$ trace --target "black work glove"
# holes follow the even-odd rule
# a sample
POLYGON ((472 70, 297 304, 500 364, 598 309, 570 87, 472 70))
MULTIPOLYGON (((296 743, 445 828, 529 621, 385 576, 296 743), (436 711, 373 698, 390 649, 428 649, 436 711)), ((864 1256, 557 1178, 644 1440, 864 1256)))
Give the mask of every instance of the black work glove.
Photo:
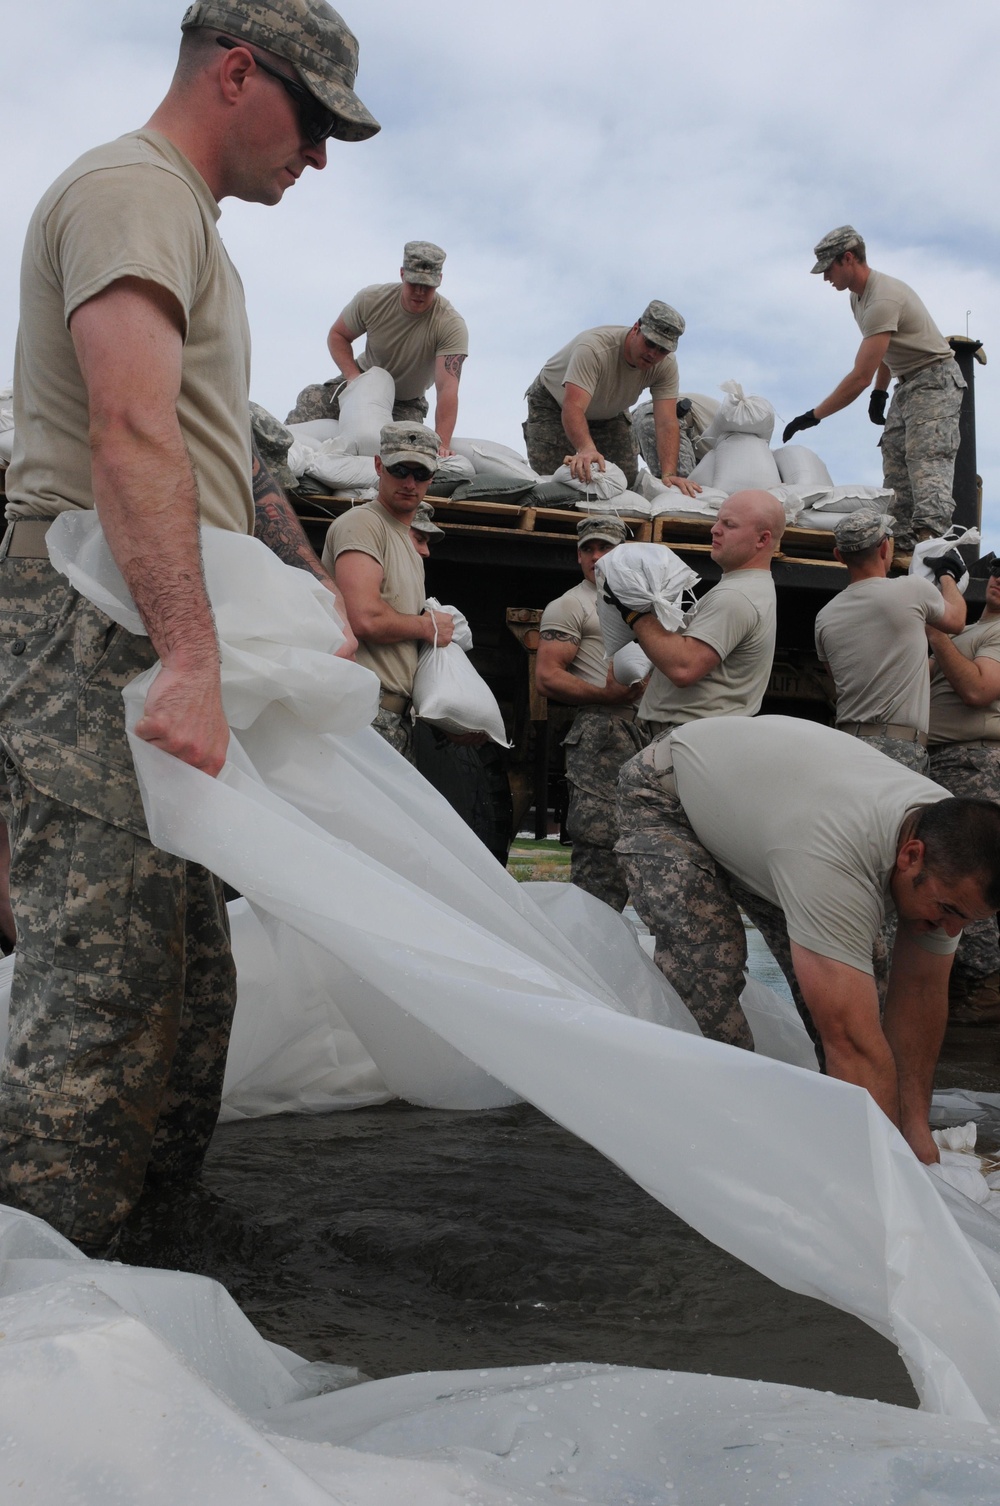
POLYGON ((949 576, 958 582, 967 571, 966 563, 957 549, 952 549, 942 555, 930 557, 924 556, 924 562, 939 583, 943 576, 949 576))
POLYGON ((820 421, 815 415, 814 409, 807 412, 793 419, 785 428, 782 435, 783 443, 788 443, 795 433, 818 425, 820 421))
POLYGON ((870 395, 868 410, 868 415, 871 422, 879 426, 884 426, 886 422, 885 413, 889 395, 887 390, 879 389, 873 389, 870 395))
POLYGON ((606 603, 616 608, 627 626, 631 629, 639 618, 649 614, 652 609, 648 607, 643 607, 636 609, 630 608, 619 599, 609 585, 605 581, 603 593, 603 598, 606 603))

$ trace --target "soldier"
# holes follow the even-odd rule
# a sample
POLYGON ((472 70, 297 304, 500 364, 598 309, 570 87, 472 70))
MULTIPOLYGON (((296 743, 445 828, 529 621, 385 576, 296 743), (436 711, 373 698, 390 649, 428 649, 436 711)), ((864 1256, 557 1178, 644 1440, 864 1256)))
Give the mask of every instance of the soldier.
POLYGON ((695 495, 701 488, 676 475, 679 445, 679 430, 676 409, 678 374, 674 353, 686 324, 680 314, 668 305, 654 299, 632 327, 604 326, 584 331, 550 358, 527 391, 528 417, 523 426, 529 461, 538 474, 551 474, 566 462, 576 480, 590 481, 592 463, 604 471, 606 459, 622 468, 630 487, 637 476, 636 442, 628 410, 647 386, 651 391, 661 473, 666 484, 676 484, 688 495, 695 495), (566 455, 567 444, 575 453, 566 455))
POLYGON ((449 644, 455 622, 449 613, 425 610, 424 563, 412 544, 410 531, 436 468, 440 436, 421 425, 391 422, 380 431, 380 455, 374 459, 379 481, 377 499, 345 512, 329 526, 322 561, 334 575, 358 643, 357 660, 378 675, 381 685, 380 708, 373 725, 377 732, 410 762, 414 762, 410 702, 420 643, 449 644))
POLYGON ((423 559, 430 558, 430 539, 435 536, 444 537, 444 530, 433 522, 434 510, 432 505, 424 501, 419 504, 410 527, 411 542, 419 556, 423 559))
POLYGON ((931 623, 946 634, 959 633, 965 624, 966 606, 956 584, 966 566, 954 550, 930 563, 939 574, 939 589, 922 577, 911 575, 887 578, 893 555, 892 519, 887 515, 861 510, 848 515, 834 528, 835 557, 848 567, 848 585, 817 614, 815 628, 817 657, 833 674, 837 700, 836 724, 839 729, 863 739, 916 772, 926 775, 930 690, 925 625, 931 623))
POLYGON ((962 926, 994 917, 1000 897, 1000 805, 984 800, 960 800, 858 740, 806 720, 769 716, 708 718, 680 728, 625 764, 619 783, 619 852, 636 909, 656 936, 656 960, 708 1036, 752 1049, 752 1039, 739 1005, 747 953, 741 906, 762 932, 787 978, 827 1073, 865 1088, 925 1163, 939 1158, 927 1124, 933 1075, 947 1016, 947 984, 962 926), (872 964, 888 904, 897 917, 896 937, 882 1025, 872 964))
POLYGON ((645 739, 635 723, 635 705, 643 687, 626 687, 617 682, 605 652, 598 617, 594 569, 597 561, 627 537, 626 527, 617 517, 591 516, 577 524, 577 558, 585 579, 548 605, 541 620, 535 670, 536 687, 551 700, 580 707, 564 742, 569 800, 565 829, 572 840, 571 881, 619 911, 627 904, 627 888, 613 851, 618 836, 615 812, 615 787, 620 765, 642 747, 645 739))
POLYGON ((815 246, 816 263, 812 270, 838 291, 849 290, 852 311, 863 336, 853 369, 823 401, 785 426, 783 442, 851 404, 875 379, 869 402, 869 419, 885 428, 881 441, 884 485, 896 494, 891 506, 897 552, 910 555, 917 540, 943 535, 950 523, 954 506, 952 490, 959 439, 959 418, 965 384, 950 348, 915 292, 902 282, 867 266, 865 242, 849 224, 830 232, 815 246), (889 377, 898 383, 886 416, 889 377))
MULTIPOLYGON (((987 582, 985 607, 980 620, 952 640, 930 625, 926 630, 933 654, 930 696, 930 772, 935 781, 957 796, 974 796, 1000 802, 1000 562, 993 561, 987 582)), ((1000 948, 996 918, 970 925, 963 932, 949 984, 950 1018, 960 1024, 992 1024, 1000 1022, 1000 948)))
MULTIPOLYGON (((457 419, 459 381, 468 350, 467 323, 438 291, 446 252, 428 241, 409 241, 404 248, 401 283, 371 285, 358 292, 335 321, 328 334, 328 349, 342 376, 348 382, 375 366, 390 372, 395 384, 394 421, 423 424, 429 412, 425 393, 433 381, 437 393, 434 427, 440 438, 440 456, 448 457, 457 419), (364 351, 355 359, 352 346, 364 333, 367 337, 364 351)), ((303 389, 287 422, 338 416, 341 380, 303 389)))
POLYGON ((324 168, 327 139, 363 140, 379 128, 353 91, 358 43, 324 0, 195 0, 183 17, 180 56, 169 90, 146 127, 87 153, 49 188, 32 217, 25 244, 14 398, 17 438, 7 482, 7 529, 0 556, 9 652, 0 657, 0 743, 12 852, 12 896, 19 940, 0 1099, 0 1172, 4 1200, 41 1216, 90 1254, 107 1253, 142 1189, 186 1184, 198 1174, 218 1113, 236 985, 221 883, 213 876, 151 846, 125 730, 121 687, 160 660, 135 734, 213 776, 223 767, 228 747, 215 626, 202 577, 199 525, 258 535, 288 561, 325 576, 292 512, 252 453, 248 392, 249 338, 242 288, 215 227, 222 198, 276 205, 307 167, 324 168), (74 591, 49 561, 45 534, 54 515, 71 508, 94 509, 149 635, 131 634, 74 591))

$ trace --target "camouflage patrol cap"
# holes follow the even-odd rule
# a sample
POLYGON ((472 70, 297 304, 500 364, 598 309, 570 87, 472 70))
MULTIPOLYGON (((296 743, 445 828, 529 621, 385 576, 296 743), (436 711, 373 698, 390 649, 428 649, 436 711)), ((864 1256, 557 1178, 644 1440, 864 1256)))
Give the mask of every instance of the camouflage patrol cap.
POLYGON ((384 426, 380 433, 380 459, 385 466, 407 462, 423 465, 433 472, 438 469, 439 461, 440 439, 436 432, 422 425, 394 422, 384 426))
POLYGON ((641 333, 650 341, 669 351, 673 351, 686 326, 683 317, 671 306, 659 300, 654 300, 649 303, 638 321, 641 333))
POLYGON ((848 514, 834 528, 834 545, 843 553, 863 552, 873 548, 886 538, 893 538, 893 520, 890 515, 862 509, 848 514))
POLYGON ((442 268, 447 253, 431 242, 415 240, 405 243, 402 269, 405 282, 433 287, 439 286, 442 280, 442 268))
POLYGON ((611 516, 597 515, 581 520, 577 525, 578 547, 592 540, 601 540, 614 546, 625 542, 628 536, 626 525, 618 518, 611 516))
POLYGON ((332 136, 345 141, 361 141, 380 131, 380 126, 354 92, 359 52, 357 40, 338 13, 323 0, 194 0, 181 21, 182 30, 211 27, 237 40, 255 45, 290 62, 310 93, 337 118, 332 136))
POLYGON ((814 253, 817 258, 816 264, 811 270, 813 274, 824 273, 837 257, 861 244, 863 239, 853 226, 845 225, 830 231, 814 248, 814 253))
POLYGON ((418 507, 414 516, 410 523, 410 527, 429 535, 443 535, 445 531, 432 521, 434 512, 433 506, 426 502, 421 502, 418 507))

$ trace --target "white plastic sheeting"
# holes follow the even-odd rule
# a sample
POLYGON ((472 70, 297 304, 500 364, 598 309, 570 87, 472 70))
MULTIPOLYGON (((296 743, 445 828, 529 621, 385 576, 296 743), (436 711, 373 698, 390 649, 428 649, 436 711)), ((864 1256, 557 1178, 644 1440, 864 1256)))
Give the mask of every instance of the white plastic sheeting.
MULTIPOLYGON (((925 1408, 973 1421, 1000 1417, 1000 1296, 925 1170, 864 1090, 620 1012, 603 983, 415 771, 358 722, 374 710, 374 682, 366 672, 314 648, 310 623, 324 619, 327 644, 337 633, 328 594, 303 572, 286 569, 253 540, 209 530, 204 539, 206 576, 221 635, 224 692, 234 733, 230 761, 216 780, 133 738, 132 745, 153 841, 220 874, 256 904, 326 950, 363 985, 348 1019, 392 1090, 415 1101, 439 1101, 443 1090, 517 1093, 595 1146, 695 1229, 781 1284, 854 1313, 898 1345, 925 1408)), ((72 580, 124 621, 136 620, 124 588, 90 515, 63 515, 49 532, 50 552, 72 580)), ((154 669, 126 689, 126 717, 136 718, 154 669)))
POLYGON ((90 1262, 40 1221, 0 1208, 0 1407, 4 1421, 0 1468, 1 1498, 27 1506, 243 1506, 258 1499, 279 1506, 380 1506, 403 1499, 411 1506, 588 1506, 635 1502, 656 1506, 807 1505, 836 1500, 875 1506, 984 1506, 1000 1498, 1000 1441, 993 1427, 790 1387, 671 1372, 577 1364, 429 1373, 351 1384, 354 1375, 341 1366, 311 1365, 261 1338, 222 1288, 203 1277, 90 1262))

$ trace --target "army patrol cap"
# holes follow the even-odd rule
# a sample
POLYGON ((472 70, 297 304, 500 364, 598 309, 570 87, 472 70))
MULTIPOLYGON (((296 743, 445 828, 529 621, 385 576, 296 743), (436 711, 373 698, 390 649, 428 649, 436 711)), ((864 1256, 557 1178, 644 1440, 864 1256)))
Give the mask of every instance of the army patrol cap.
POLYGON ((671 306, 659 300, 654 300, 649 303, 638 321, 641 333, 650 341, 671 352, 675 349, 678 339, 684 332, 686 326, 683 317, 671 306))
POLYGON ((442 269, 446 254, 444 250, 430 242, 416 240, 407 242, 404 247, 402 272, 405 281, 414 284, 436 287, 442 282, 442 269))
POLYGON ((384 426, 380 433, 380 459, 385 466, 401 463, 412 463, 422 465, 432 472, 438 470, 439 462, 440 439, 437 433, 422 425, 394 422, 384 426))
POLYGON ((421 502, 409 526, 428 535, 444 535, 444 530, 433 522, 434 508, 428 502, 421 502))
POLYGON ((577 525, 578 547, 592 540, 600 540, 615 546, 626 541, 628 534, 626 526, 621 519, 610 516, 597 515, 583 519, 577 525))
POLYGON ((842 553, 862 552, 873 548, 886 538, 893 538, 893 519, 889 514, 859 510, 849 514, 838 523, 834 530, 834 543, 842 553))
POLYGON ((359 53, 357 40, 338 13, 323 0, 197 0, 187 8, 181 23, 182 30, 211 27, 239 41, 255 45, 290 62, 309 93, 337 117, 331 134, 342 141, 365 141, 380 130, 380 126, 354 92, 359 53))
POLYGON ((837 257, 861 244, 863 239, 853 226, 845 225, 831 231, 814 247, 814 253, 817 258, 816 264, 811 270, 814 275, 825 272, 837 257))

